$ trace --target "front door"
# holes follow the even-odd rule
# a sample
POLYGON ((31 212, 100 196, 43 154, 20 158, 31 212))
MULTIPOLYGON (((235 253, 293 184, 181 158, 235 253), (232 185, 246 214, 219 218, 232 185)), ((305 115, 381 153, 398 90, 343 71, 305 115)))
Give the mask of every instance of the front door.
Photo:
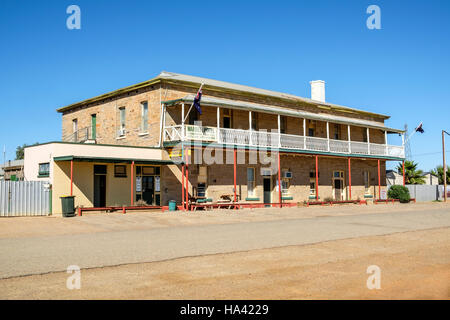
POLYGON ((265 204, 267 204, 271 203, 271 179, 269 178, 264 178, 263 181, 263 199, 265 204))
POLYGON ((106 205, 106 166, 104 165, 94 165, 94 207, 105 207, 106 205))
POLYGON ((153 205, 154 203, 154 177, 152 176, 142 176, 142 199, 149 205, 153 205))
POLYGON ((338 179, 335 179, 334 182, 334 197, 336 201, 342 201, 343 199, 343 184, 342 180, 338 179))

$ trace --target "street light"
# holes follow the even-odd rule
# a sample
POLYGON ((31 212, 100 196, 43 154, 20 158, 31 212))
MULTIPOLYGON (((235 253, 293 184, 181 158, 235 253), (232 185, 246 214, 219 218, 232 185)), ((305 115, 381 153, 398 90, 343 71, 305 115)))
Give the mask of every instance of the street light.
POLYGON ((444 130, 442 130, 442 137, 443 155, 443 171, 444 189, 444 202, 448 201, 447 200, 447 184, 446 171, 447 171, 445 155, 445 134, 449 135, 450 137, 450 134, 444 130))

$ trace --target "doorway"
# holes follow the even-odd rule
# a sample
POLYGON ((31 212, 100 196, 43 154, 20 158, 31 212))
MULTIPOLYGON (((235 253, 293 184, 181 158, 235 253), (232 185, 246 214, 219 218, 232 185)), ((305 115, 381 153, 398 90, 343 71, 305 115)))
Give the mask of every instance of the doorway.
POLYGON ((136 169, 136 201, 143 200, 148 205, 155 205, 159 206, 161 202, 160 181, 160 172, 161 168, 158 166, 137 166, 136 169))
MULTIPOLYGON (((263 198, 264 204, 270 204, 271 202, 271 178, 263 178, 263 198)), ((270 205, 265 205, 268 206, 270 205)))
POLYGON ((94 165, 94 207, 105 207, 106 205, 106 165, 94 165))
POLYGON ((333 190, 334 200, 337 201, 343 201, 344 199, 344 172, 342 171, 335 171, 333 174, 333 190))

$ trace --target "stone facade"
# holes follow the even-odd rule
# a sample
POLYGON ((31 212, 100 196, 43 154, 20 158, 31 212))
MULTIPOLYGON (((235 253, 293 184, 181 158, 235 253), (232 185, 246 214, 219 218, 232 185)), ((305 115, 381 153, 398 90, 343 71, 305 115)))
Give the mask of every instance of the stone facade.
MULTIPOLYGON (((96 143, 104 144, 155 147, 161 144, 161 102, 182 98, 189 94, 195 94, 199 87, 192 85, 171 84, 162 82, 90 104, 63 111, 62 120, 62 135, 64 140, 73 133, 73 122, 76 118, 78 130, 91 126, 91 116, 96 114, 96 143), (141 105, 144 101, 148 103, 148 129, 144 132, 141 127, 142 123, 141 105), (125 136, 119 136, 121 107, 125 109, 125 136)), ((321 108, 304 103, 234 92, 207 89, 202 91, 204 96, 228 99, 288 109, 301 110, 322 114, 330 114, 372 121, 383 125, 385 118, 355 112, 331 111, 326 108, 321 108)), ((281 155, 281 170, 292 172, 287 192, 283 196, 289 201, 298 202, 310 199, 311 172, 315 170, 315 157, 311 155, 290 153, 281 155)), ((224 194, 233 194, 233 162, 226 164, 190 164, 189 169, 189 193, 195 196, 198 185, 198 175, 201 165, 207 165, 206 196, 214 201, 224 194)), ((352 199, 378 197, 378 172, 377 159, 352 159, 352 199), (364 183, 364 171, 369 172, 370 187, 366 190, 364 183)), ((260 173, 263 166, 259 162, 249 165, 249 152, 245 151, 243 156, 246 164, 237 164, 237 191, 240 201, 263 201, 263 177, 260 173), (250 197, 247 190, 247 167, 255 167, 255 193, 250 197)), ((321 155, 319 159, 319 196, 321 200, 335 197, 333 175, 335 171, 343 171, 343 199, 349 199, 349 178, 347 158, 326 156, 321 155)), ((161 194, 162 204, 166 205, 172 199, 181 202, 181 187, 182 167, 176 164, 163 166, 161 173, 161 194)), ((283 117, 285 134, 303 135, 304 129, 314 129, 314 137, 327 138, 326 122, 306 120, 306 128, 303 128, 303 119, 291 117, 283 117)), ((252 112, 258 130, 278 130, 277 115, 252 112)), ((231 110, 231 128, 249 130, 249 112, 244 110, 231 110)), ((205 106, 197 119, 204 126, 217 127, 217 108, 205 106)), ((168 106, 163 125, 168 126, 181 124, 181 106, 168 106)), ((348 125, 330 123, 330 139, 348 140, 348 125)), ((351 141, 366 142, 366 128, 351 126, 351 141)), ((369 129, 370 143, 385 144, 384 131, 375 129, 369 129)), ((271 182, 271 202, 278 202, 277 175, 268 176, 271 182)), ((381 160, 381 188, 385 191, 386 181, 385 173, 386 162, 381 160)), ((220 127, 224 127, 225 108, 220 108, 220 127)), ((190 105, 185 105, 186 113, 190 105)))

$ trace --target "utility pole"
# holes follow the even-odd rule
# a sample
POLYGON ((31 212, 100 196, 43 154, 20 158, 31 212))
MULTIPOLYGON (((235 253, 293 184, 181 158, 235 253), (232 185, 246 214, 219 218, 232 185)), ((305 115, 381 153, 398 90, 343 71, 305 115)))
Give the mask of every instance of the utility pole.
POLYGON ((447 200, 447 171, 445 155, 445 134, 450 135, 449 133, 444 130, 442 130, 442 138, 443 156, 443 171, 444 189, 444 202, 448 201, 447 200))

